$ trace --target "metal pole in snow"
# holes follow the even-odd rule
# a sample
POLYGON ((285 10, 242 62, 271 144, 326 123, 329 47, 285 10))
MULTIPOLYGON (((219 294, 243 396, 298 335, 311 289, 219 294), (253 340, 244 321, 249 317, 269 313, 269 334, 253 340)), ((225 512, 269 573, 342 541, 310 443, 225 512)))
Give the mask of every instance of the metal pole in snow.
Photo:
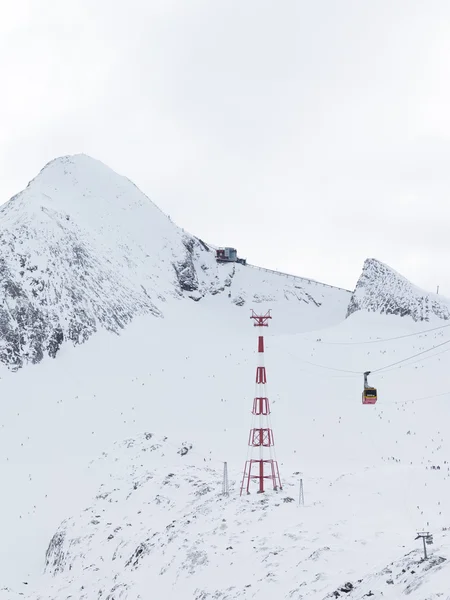
POLYGON ((225 496, 229 496, 229 490, 228 475, 227 462, 224 462, 223 482, 222 485, 222 495, 225 496))
POLYGON ((424 558, 424 560, 427 560, 428 556, 427 554, 426 543, 428 539, 428 543, 433 543, 432 535, 428 532, 419 532, 417 535, 416 540, 420 538, 422 538, 423 542, 424 558))
POLYGON ((300 481, 299 496, 299 505, 304 506, 304 495, 303 484, 303 480, 301 477, 300 481))

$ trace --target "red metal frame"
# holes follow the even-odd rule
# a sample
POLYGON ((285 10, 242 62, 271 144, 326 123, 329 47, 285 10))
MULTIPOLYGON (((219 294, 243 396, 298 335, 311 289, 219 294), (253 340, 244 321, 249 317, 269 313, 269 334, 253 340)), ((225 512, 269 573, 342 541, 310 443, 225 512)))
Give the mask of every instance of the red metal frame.
MULTIPOLYGON (((270 413, 269 400, 266 395, 264 387, 259 387, 253 402, 253 407, 252 414, 259 417, 259 427, 253 427, 250 431, 248 441, 248 445, 252 448, 260 448, 260 458, 247 460, 245 464, 240 493, 242 495, 244 489, 249 495, 250 491, 250 483, 255 479, 258 483, 258 493, 264 493, 265 480, 272 480, 272 486, 274 490, 282 489, 278 465, 277 461, 271 458, 267 459, 263 459, 263 448, 271 448, 274 444, 274 439, 273 432, 269 425, 267 417, 270 413)), ((263 327, 268 327, 268 320, 272 318, 270 314, 270 310, 264 315, 257 315, 252 309, 252 314, 250 318, 254 320, 254 326, 263 327)), ((267 376, 265 367, 261 365, 262 361, 262 356, 257 360, 261 361, 256 370, 256 385, 263 386, 267 383, 267 376)), ((263 336, 258 336, 258 354, 264 354, 264 340, 263 336)))
POLYGON ((254 326, 264 327, 268 327, 267 319, 272 319, 272 318, 270 314, 272 310, 270 310, 265 314, 267 315, 256 315, 256 314, 252 308, 252 315, 249 317, 255 321, 254 326))
POLYGON ((258 339, 258 353, 264 353, 264 338, 263 336, 259 336, 258 339))
POLYGON ((267 382, 266 370, 264 366, 259 366, 257 367, 256 376, 256 383, 259 384, 266 384, 267 382))
POLYGON ((263 446, 264 447, 269 447, 274 445, 274 439, 272 430, 269 428, 254 428, 250 430, 248 446, 257 447, 263 446))
POLYGON ((266 397, 255 397, 254 400, 252 414, 257 415, 266 415, 270 414, 269 401, 270 400, 266 397))
POLYGON ((251 459, 246 461, 244 469, 243 480, 242 478, 240 494, 241 496, 245 488, 246 494, 250 493, 249 489, 251 480, 257 480, 259 483, 259 488, 257 493, 264 493, 264 480, 272 480, 273 490, 276 491, 282 489, 280 476, 277 461, 271 459, 265 460, 255 460, 251 459), (269 473, 265 475, 265 465, 269 465, 269 473), (256 464, 257 468, 257 473, 253 474, 253 468, 256 464))

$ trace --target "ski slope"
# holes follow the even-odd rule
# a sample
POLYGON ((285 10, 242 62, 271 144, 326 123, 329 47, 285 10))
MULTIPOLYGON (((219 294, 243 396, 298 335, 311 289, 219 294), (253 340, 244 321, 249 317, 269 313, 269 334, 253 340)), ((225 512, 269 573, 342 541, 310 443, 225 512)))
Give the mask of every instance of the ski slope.
MULTIPOLYGON (((444 324, 442 320, 420 325, 410 320, 359 312, 337 325, 312 332, 286 334, 274 307, 272 323, 267 331, 266 356, 276 449, 285 490, 277 494, 239 498, 237 492, 246 453, 256 358, 256 333, 245 311, 238 311, 223 297, 212 297, 206 304, 186 303, 181 313, 175 300, 167 306, 165 319, 138 318, 119 336, 100 332, 81 348, 65 348, 57 358, 14 374, 7 373, 2 381, 6 396, 14 397, 2 419, 3 472, 7 482, 2 514, 2 563, 5 567, 5 585, 32 598, 96 598, 100 588, 106 596, 120 583, 124 598, 141 598, 149 585, 166 598, 210 598, 293 597, 324 598, 348 580, 354 582, 372 576, 417 547, 415 529, 429 525, 444 556, 448 544, 444 528, 450 520, 445 500, 449 487, 450 448, 445 435, 449 412, 450 394, 424 400, 419 398, 450 392, 446 346, 371 378, 379 390, 379 403, 373 407, 361 405, 362 376, 347 371, 374 370, 450 339, 450 328, 381 343, 354 343, 398 336, 444 324), (59 530, 66 532, 65 570, 41 577, 47 545, 63 518, 74 517, 59 530), (126 569, 124 565, 138 545, 154 535, 158 541, 136 569, 126 569), (227 460, 233 489, 229 499, 220 498, 222 465, 227 460), (165 450, 142 454, 146 431, 152 433, 165 450), (296 506, 300 472, 305 483, 306 507, 296 506), (151 498, 164 497, 167 506, 157 510, 151 498), (183 458, 177 452, 184 442, 193 449, 183 458), (112 504, 98 496, 106 490, 115 497, 112 504), (175 519, 179 524, 169 537, 166 529, 175 519), (195 516, 199 525, 191 529, 184 523, 195 516), (120 443, 123 439, 137 439, 130 449, 120 443), (107 456, 84 468, 105 451, 107 456), (229 525, 222 534, 223 517, 229 525), (121 532, 108 539, 115 527, 121 532), (203 486, 206 494, 195 494, 203 486)), ((408 597, 423 599, 420 588, 408 597)))

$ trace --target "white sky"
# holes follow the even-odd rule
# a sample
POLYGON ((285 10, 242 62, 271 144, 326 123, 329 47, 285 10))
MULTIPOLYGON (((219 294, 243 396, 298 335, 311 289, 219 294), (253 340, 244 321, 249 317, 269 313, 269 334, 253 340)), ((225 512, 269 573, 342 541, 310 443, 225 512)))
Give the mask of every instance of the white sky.
POLYGON ((450 1, 441 0, 100 0, 2 0, 0 24, 0 198, 4 201, 27 185, 47 161, 60 155, 84 152, 100 160, 131 179, 178 224, 208 242, 233 246, 252 263, 314 278, 352 289, 366 257, 378 257, 422 287, 450 295, 450 235, 450 1))

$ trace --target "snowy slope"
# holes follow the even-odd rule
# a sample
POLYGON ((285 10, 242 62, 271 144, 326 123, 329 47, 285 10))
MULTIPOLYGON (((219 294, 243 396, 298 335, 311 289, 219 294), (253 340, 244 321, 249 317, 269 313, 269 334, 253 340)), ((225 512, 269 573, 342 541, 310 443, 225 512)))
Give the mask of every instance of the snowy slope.
POLYGON ((60 157, 49 163, 27 187, 0 209, 0 274, 3 293, 0 309, 0 361, 16 368, 25 362, 38 363, 47 355, 54 357, 65 340, 79 345, 101 328, 117 333, 137 315, 148 314, 163 318, 165 301, 169 298, 198 300, 207 295, 225 294, 238 306, 262 298, 310 305, 311 318, 326 325, 342 319, 350 293, 328 286, 319 286, 327 290, 326 298, 314 283, 299 279, 287 279, 273 274, 253 272, 249 284, 240 273, 245 267, 230 265, 217 265, 212 251, 207 245, 173 224, 136 186, 101 163, 85 155, 60 157), (235 277, 240 280, 235 294, 229 295, 230 287, 235 277))
POLYGON ((433 318, 448 320, 450 316, 450 300, 436 294, 429 293, 415 286, 390 267, 375 259, 367 259, 364 264, 363 270, 350 301, 347 313, 349 315, 360 310, 411 317, 415 321, 428 321, 433 318))
POLYGON ((430 600, 441 598, 448 600, 450 596, 449 586, 450 576, 450 566, 448 561, 450 554, 450 536, 444 534, 444 542, 439 544, 438 548, 428 549, 431 556, 425 561, 422 549, 409 552, 404 557, 389 564, 380 571, 352 584, 350 592, 346 591, 345 598, 362 600, 366 598, 389 600, 395 600, 402 597, 419 598, 430 600))
POLYGON ((408 479, 407 474, 392 467, 384 468, 381 473, 345 474, 329 482, 319 477, 308 481, 308 502, 306 507, 298 507, 296 477, 290 472, 283 492, 260 497, 239 498, 235 483, 228 498, 220 495, 221 473, 203 464, 201 457, 192 456, 192 445, 187 443, 176 446, 168 438, 158 439, 148 433, 135 440, 128 440, 104 455, 95 467, 107 476, 91 505, 77 517, 65 521, 53 537, 46 554, 46 574, 37 597, 57 599, 69 597, 84 600, 99 597, 137 599, 147 597, 149 584, 162 597, 169 599, 192 598, 206 600, 222 598, 233 600, 255 598, 335 598, 352 591, 349 597, 362 598, 373 590, 383 592, 373 597, 398 598, 400 593, 423 600, 425 590, 443 593, 448 590, 450 537, 434 552, 429 562, 420 565, 420 552, 414 551, 375 574, 356 579, 378 564, 386 551, 388 556, 403 554, 402 542, 409 532, 408 516, 396 514, 396 527, 390 532, 395 496, 403 497, 402 487, 408 479), (375 482, 390 481, 391 489, 377 492, 375 482), (377 529, 373 531, 373 522, 365 513, 375 511, 377 529))
MULTIPOLYGON (((250 320, 223 296, 213 296, 205 303, 188 302, 180 312, 176 298, 167 303, 165 320, 143 316, 133 321, 120 337, 99 332, 81 348, 63 347, 56 361, 45 361, 37 368, 9 374, 2 383, 5 396, 14 394, 16 402, 3 408, 0 447, 3 483, 0 558, 5 569, 1 583, 33 599, 98 598, 144 598, 149 588, 158 596, 180 600, 196 598, 303 598, 321 600, 348 583, 379 581, 382 570, 419 547, 414 540, 416 529, 429 526, 435 535, 437 555, 448 557, 444 528, 450 524, 448 504, 450 444, 445 434, 450 408, 450 376, 445 366, 447 345, 429 353, 421 363, 414 360, 373 376, 381 397, 375 407, 362 407, 360 397, 363 370, 379 368, 450 339, 449 329, 384 342, 375 340, 418 332, 422 326, 395 316, 359 313, 324 331, 293 335, 277 330, 277 310, 267 333, 267 363, 274 432, 284 491, 261 499, 256 493, 242 499, 236 494, 246 452, 254 378, 256 339, 250 320), (223 460, 228 461, 233 492, 227 500, 220 497, 223 460), (305 482, 305 508, 283 498, 297 498, 300 473, 305 482), (83 472, 82 466, 104 451, 106 455, 83 472), (193 446, 184 457, 177 453, 184 442, 193 446), (136 565, 126 564, 142 546, 136 565), (52 537, 45 576, 46 549, 52 537), (145 431, 156 433, 146 440, 145 431)), ((446 592, 432 570, 428 577, 434 592, 446 592)), ((419 589, 410 599, 425 600, 419 589)), ((0 600, 15 597, 8 590, 0 600)))

